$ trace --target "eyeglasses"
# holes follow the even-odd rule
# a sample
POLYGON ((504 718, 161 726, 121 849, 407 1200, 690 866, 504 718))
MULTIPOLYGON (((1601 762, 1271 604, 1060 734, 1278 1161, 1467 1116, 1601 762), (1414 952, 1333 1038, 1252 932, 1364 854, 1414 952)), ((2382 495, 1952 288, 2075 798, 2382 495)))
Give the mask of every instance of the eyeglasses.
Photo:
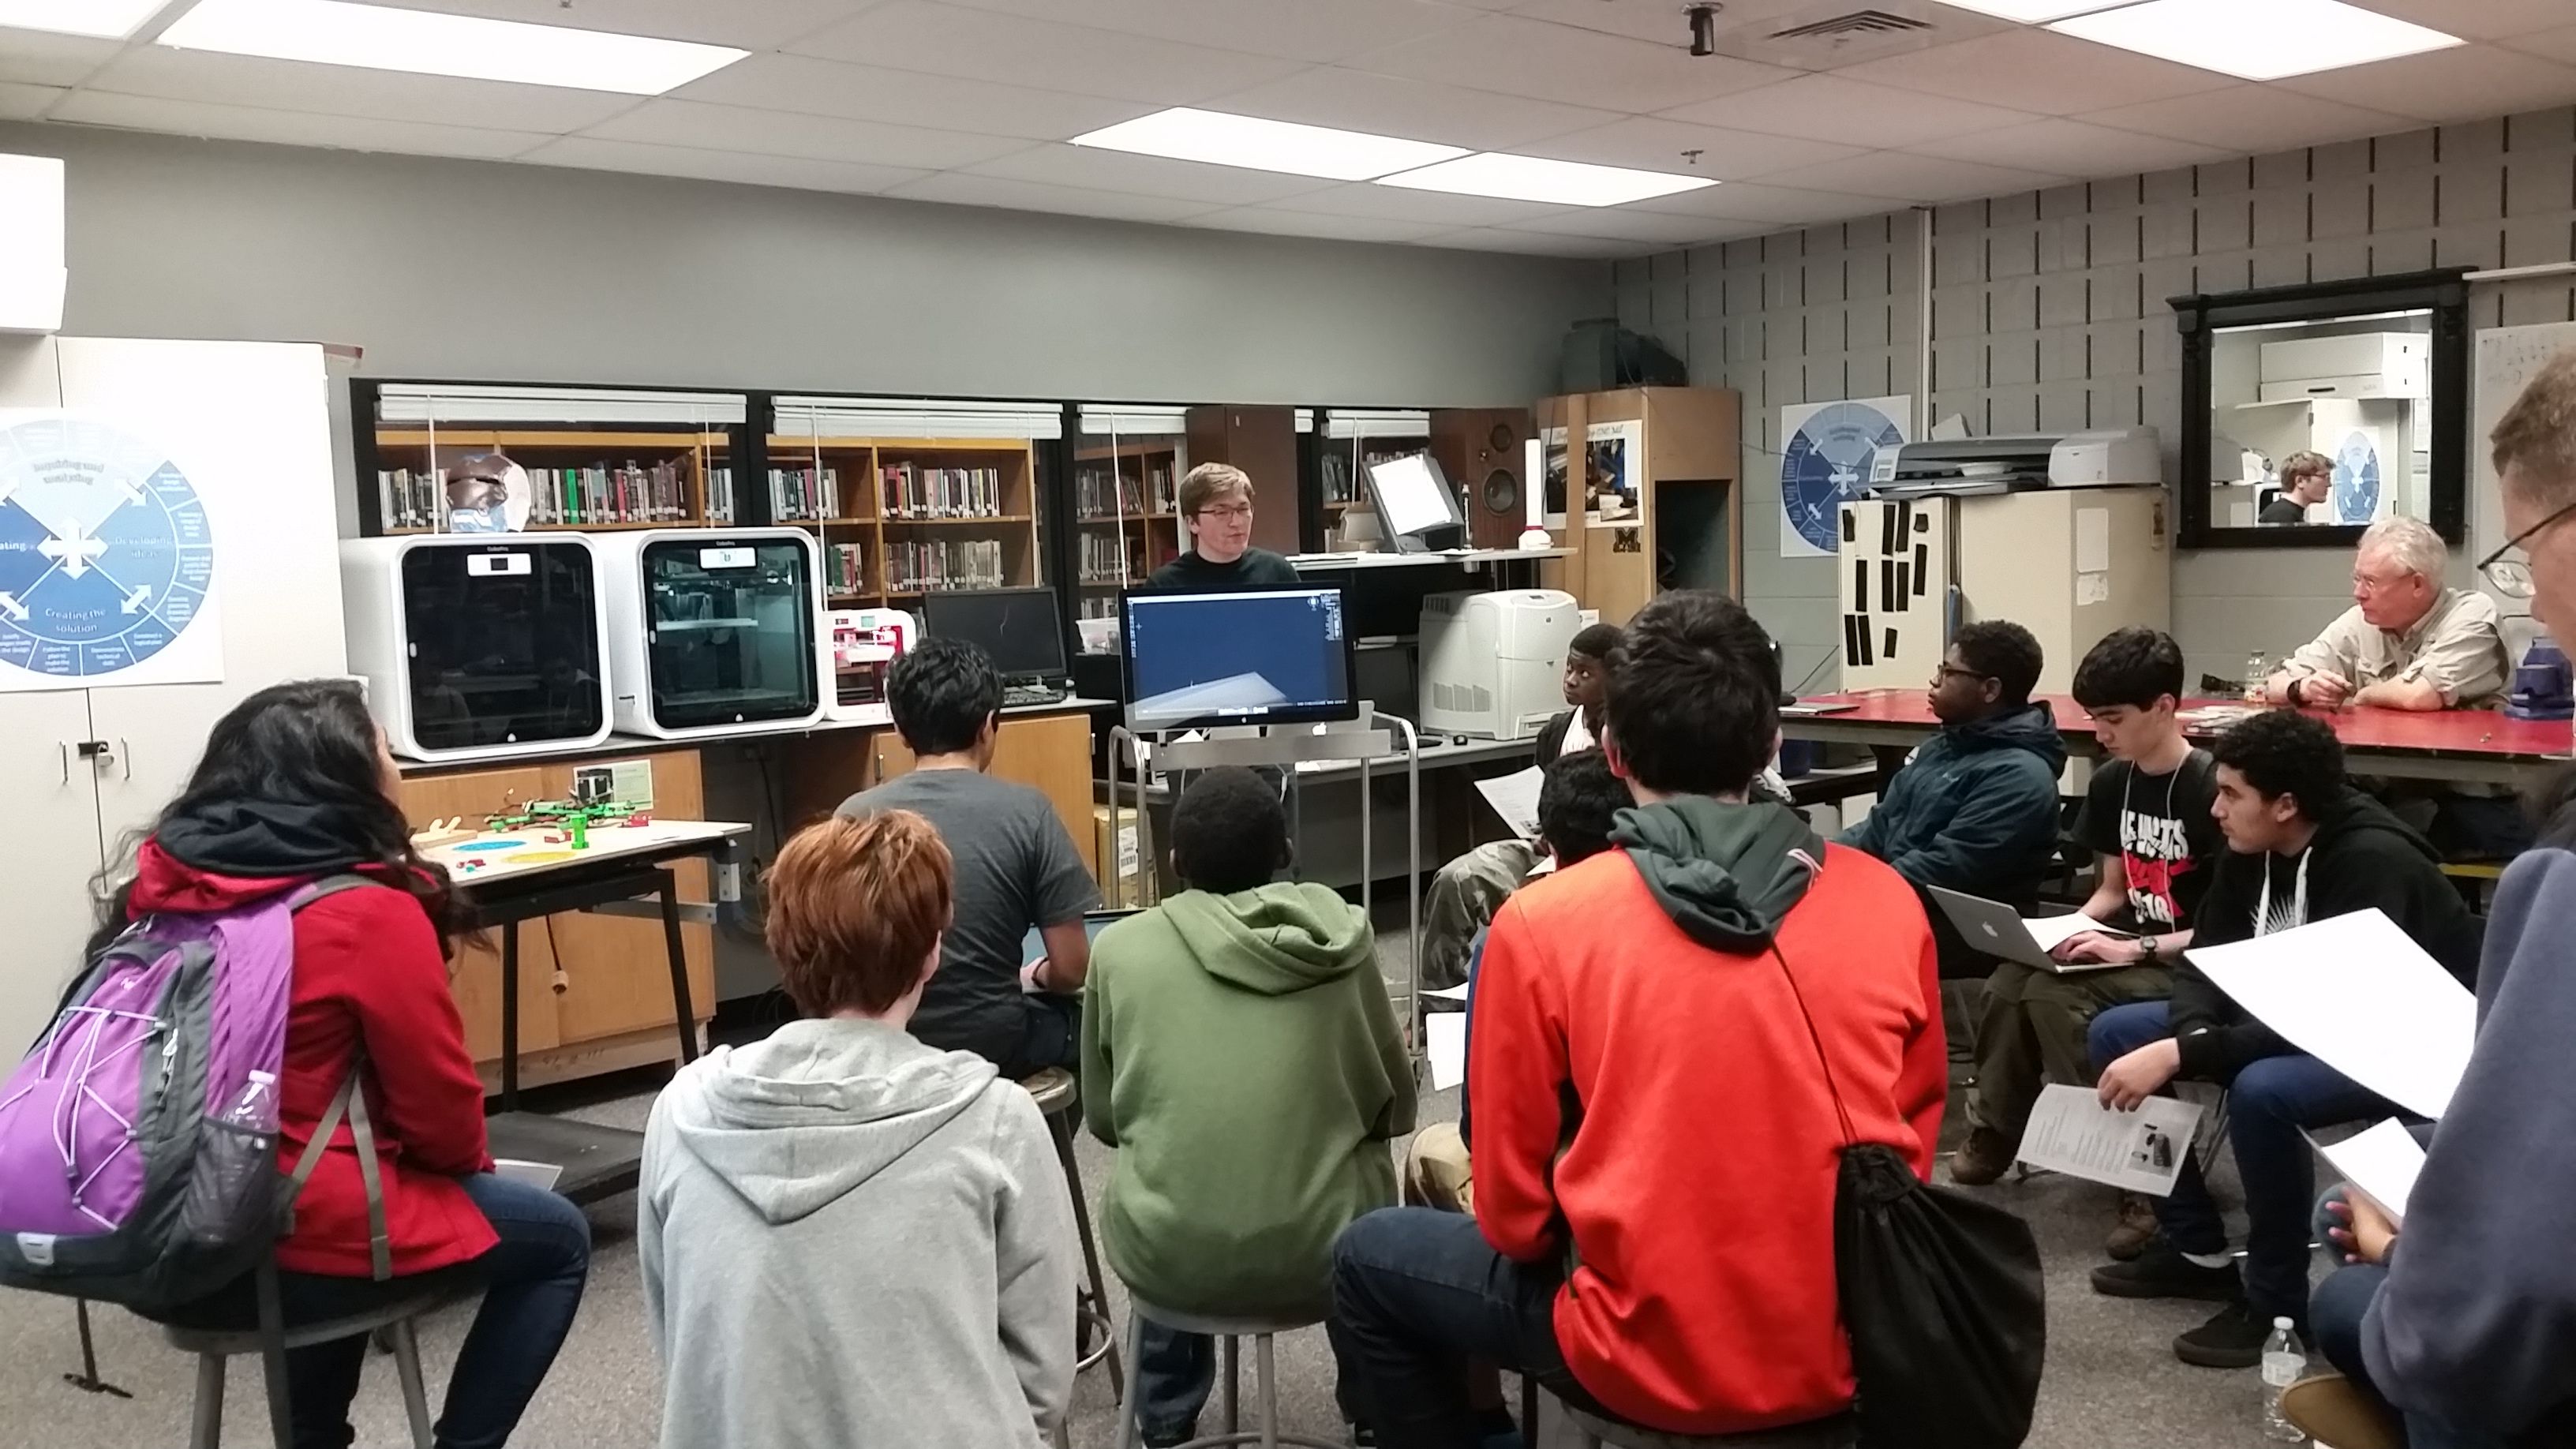
POLYGON ((1979 680, 1989 680, 1999 678, 1997 676, 1953 665, 1944 661, 1937 665, 1934 681, 1936 686, 1955 676, 1979 680))
POLYGON ((2549 514, 2528 529, 2510 539, 2478 564, 2479 572, 2498 593, 2515 599, 2533 597, 2534 585, 2527 556, 2529 541, 2576 510, 2576 503, 2570 503, 2549 514), (2506 559, 2505 555, 2519 547, 2525 548, 2525 559, 2506 559))
POLYGON ((1249 519, 1254 511, 1250 504, 1205 507, 1199 510, 1196 516, 1203 520, 1214 519, 1228 521, 1237 521, 1249 519))

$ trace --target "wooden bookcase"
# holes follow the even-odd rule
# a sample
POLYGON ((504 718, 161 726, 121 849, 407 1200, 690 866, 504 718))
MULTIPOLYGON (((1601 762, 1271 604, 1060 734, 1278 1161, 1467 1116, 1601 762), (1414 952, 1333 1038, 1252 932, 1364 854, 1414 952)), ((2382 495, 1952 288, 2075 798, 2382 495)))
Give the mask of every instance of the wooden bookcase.
POLYGON ((413 424, 377 427, 374 436, 374 506, 382 534, 435 533, 446 511, 443 470, 477 455, 499 452, 529 471, 535 503, 527 529, 593 531, 727 525, 734 520, 730 436, 723 431, 694 429, 555 427, 451 427, 413 424), (590 472, 597 496, 610 504, 609 516, 578 515, 567 503, 576 476, 590 472), (626 508, 616 508, 619 486, 625 487, 626 508))
POLYGON ((1183 551, 1185 533, 1177 511, 1178 485, 1190 455, 1181 438, 1146 436, 1077 446, 1074 452, 1074 516, 1076 525, 1077 613, 1083 617, 1114 614, 1120 590, 1142 584, 1152 571, 1183 551))
POLYGON ((822 547, 828 601, 832 607, 904 606, 934 589, 1032 586, 1045 582, 1037 534, 1036 466, 1033 445, 1025 439, 879 439, 772 434, 767 439, 770 512, 776 523, 813 528, 822 547), (975 493, 930 491, 934 476, 981 472, 989 480, 975 493), (979 560, 969 545, 992 545, 979 560))

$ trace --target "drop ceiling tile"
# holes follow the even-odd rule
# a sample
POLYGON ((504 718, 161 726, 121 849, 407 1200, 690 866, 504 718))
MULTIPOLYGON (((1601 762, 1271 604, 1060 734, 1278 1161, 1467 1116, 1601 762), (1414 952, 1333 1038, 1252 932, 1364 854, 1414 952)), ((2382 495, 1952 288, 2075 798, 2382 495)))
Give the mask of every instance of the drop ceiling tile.
POLYGON ((52 120, 195 136, 313 147, 493 159, 512 158, 551 138, 543 134, 407 121, 324 116, 300 112, 85 91, 75 91, 54 110, 52 120))
POLYGON ((2238 84, 2225 89, 2190 97, 2115 108, 2085 114, 2082 120, 2104 126, 2191 141, 2239 154, 2272 152, 2412 129, 2417 123, 2401 117, 2258 84, 2238 84))
POLYGON ((893 0, 785 48, 804 55, 1162 105, 1187 104, 1280 78, 1300 68, 1298 62, 915 0, 893 0))
POLYGON ((1063 186, 961 172, 936 173, 891 189, 888 195, 905 199, 961 205, 1154 222, 1173 222, 1209 211, 1205 203, 1139 194, 1063 186))
POLYGON ((2168 98, 2221 88, 2231 83, 2228 76, 2043 30, 2021 27, 1909 54, 1851 65, 1835 72, 1839 78, 1972 101, 2008 100, 2014 108, 2057 115, 2168 98))
POLYGON ((2363 7, 2468 39, 2491 40, 2528 35, 2566 24, 2570 14, 2567 0, 2357 0, 2363 7))
POLYGON ((1636 209, 1755 223, 1767 229, 1832 222, 1905 209, 1909 204, 1902 199, 1871 195, 1803 189, 1762 182, 1727 184, 1632 204, 1636 209))
POLYGON ((783 53, 754 55, 672 93, 675 98, 885 123, 918 125, 1031 140, 1059 140, 1153 112, 1155 105, 845 63, 783 53))
POLYGON ((527 163, 647 174, 831 192, 875 193, 928 174, 918 169, 849 163, 815 158, 747 154, 733 151, 649 144, 577 136, 561 138, 518 158, 527 163))
POLYGON ((70 93, 65 88, 0 81, 0 119, 34 119, 48 106, 70 93))
POLYGON ((1657 112, 1786 79, 1795 72, 1720 56, 1694 58, 1680 45, 1659 45, 1507 15, 1487 15, 1455 29, 1369 53, 1346 62, 1357 69, 1629 113, 1657 112))
POLYGON ((1827 75, 1807 75, 1752 91, 1664 111, 1664 119, 1875 148, 1908 145, 2028 122, 2036 113, 1876 86, 1827 75))
POLYGON ((70 36, 15 28, 0 28, 0 81, 68 86, 77 84, 119 53, 121 42, 109 39, 70 36))
POLYGON ((1896 195, 1907 201, 1930 202, 1984 197, 2038 189, 2072 179, 2066 174, 2010 168, 1890 151, 1882 151, 1802 169, 1775 179, 1826 190, 1839 190, 1871 195, 1896 195))
POLYGON ((1329 62, 1458 26, 1474 18, 1474 12, 1423 0, 1260 0, 949 0, 952 4, 1191 44, 1313 62, 1329 62))
POLYGON ((773 49, 870 8, 881 0, 693 0, 401 0, 405 8, 726 45, 758 52, 773 49))
POLYGON ((1454 228, 1449 225, 1255 207, 1216 211, 1190 219, 1185 225, 1231 230, 1268 235, 1383 243, 1416 241, 1454 228))
POLYGON ((83 89, 126 95, 362 118, 563 134, 601 122, 637 104, 631 95, 338 66, 145 45, 131 47, 95 75, 83 89))
POLYGON ((1653 243, 1666 247, 1680 247, 1769 229, 1769 224, 1710 216, 1694 216, 1643 211, 1626 207, 1598 208, 1507 225, 1503 229, 1653 243))
POLYGON ((1488 226, 1583 210, 1557 205, 1377 185, 1373 183, 1349 183, 1283 200, 1276 204, 1283 209, 1437 224, 1449 228, 1488 226))
POLYGON ((1039 145, 968 168, 974 174, 1094 190, 1125 192, 1200 203, 1201 210, 1274 201, 1334 185, 1316 178, 1059 144, 1039 145))
POLYGON ((582 133, 595 138, 927 170, 956 169, 1028 148, 1020 139, 668 99, 655 99, 582 133))
MULTIPOLYGON (((1660 45, 1682 46, 1690 36, 1679 0, 1518 0, 1509 7, 1515 15, 1566 26, 1622 36, 1660 45)), ((1759 21, 1814 8, 1814 0, 1732 0, 1721 7, 1716 26, 1721 33, 1759 21)), ((1957 13, 1963 22, 1982 21, 1986 18, 1962 11, 1957 13)))
POLYGON ((2160 170, 2228 159, 2232 153, 2214 147, 2059 118, 2049 119, 1910 147, 1913 153, 2090 179, 2160 170))
POLYGON ((1578 236, 1565 236, 1496 229, 1468 229, 1441 233, 1415 244, 1428 247, 1604 260, 1642 256, 1669 249, 1660 244, 1578 236))
POLYGON ((1514 148, 1531 155, 1731 180, 1757 177, 1862 153, 1859 147, 1689 124, 1652 117, 1628 117, 1611 124, 1514 148))
POLYGON ((2510 44, 2511 48, 2561 62, 2576 63, 2576 25, 2565 28, 2534 33, 2514 40, 2510 44))
POLYGON ((1216 110, 1314 125, 1326 125, 1482 150, 1515 149, 1542 138, 1597 126, 1619 119, 1618 111, 1573 106, 1338 67, 1314 67, 1275 82, 1215 98, 1207 103, 1216 110))
POLYGON ((2541 109, 2576 101, 2576 68, 2489 45, 2466 45, 2274 82, 2283 89, 2348 104, 2366 101, 2370 107, 2426 121, 2470 120, 2541 109))

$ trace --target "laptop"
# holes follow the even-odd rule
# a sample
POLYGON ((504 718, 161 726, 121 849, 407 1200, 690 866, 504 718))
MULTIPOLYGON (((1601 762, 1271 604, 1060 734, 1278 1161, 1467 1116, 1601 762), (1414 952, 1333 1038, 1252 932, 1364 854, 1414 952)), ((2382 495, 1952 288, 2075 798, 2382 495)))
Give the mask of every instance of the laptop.
MULTIPOLYGON (((1085 912, 1082 918, 1087 940, 1096 942, 1101 933, 1110 925, 1140 913, 1142 908, 1096 909, 1085 912)), ((1042 931, 1033 928, 1024 936, 1023 963, 1033 963, 1043 958, 1046 954, 1042 931)))
POLYGON ((2049 954, 2050 949, 2077 934, 2090 930, 2125 939, 2133 933, 2102 926, 2074 912, 2052 917, 2025 919, 2009 905, 1940 887, 1926 887, 1929 894, 1971 947, 2001 958, 2056 974, 2076 974, 2113 968, 2118 963, 2060 962, 2049 954))

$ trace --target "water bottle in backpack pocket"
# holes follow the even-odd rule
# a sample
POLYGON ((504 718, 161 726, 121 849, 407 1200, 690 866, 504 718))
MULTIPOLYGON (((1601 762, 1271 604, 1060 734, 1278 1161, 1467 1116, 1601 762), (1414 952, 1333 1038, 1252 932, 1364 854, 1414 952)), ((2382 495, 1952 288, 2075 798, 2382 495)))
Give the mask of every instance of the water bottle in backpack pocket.
POLYGON ((191 1243, 217 1250, 228 1244, 262 1239, 277 1232, 279 1174, 277 1168, 277 1083, 274 1074, 253 1069, 231 1105, 200 1124, 201 1140, 191 1159, 189 1179, 181 1211, 181 1223, 191 1243))

